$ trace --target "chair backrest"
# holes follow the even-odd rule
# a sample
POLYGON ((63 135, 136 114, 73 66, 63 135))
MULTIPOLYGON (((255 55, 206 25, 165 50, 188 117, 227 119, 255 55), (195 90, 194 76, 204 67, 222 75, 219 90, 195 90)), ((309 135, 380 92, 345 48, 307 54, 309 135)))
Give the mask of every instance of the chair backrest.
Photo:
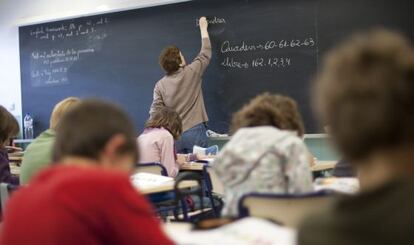
MULTIPOLYGON (((192 172, 183 172, 178 175, 175 180, 174 188, 175 198, 175 204, 178 208, 180 206, 179 204, 180 202, 184 218, 180 221, 189 221, 187 210, 186 197, 190 196, 193 198, 197 196, 200 202, 200 210, 203 211, 205 206, 204 203, 204 196, 203 183, 202 176, 196 173, 192 172), (181 188, 180 184, 186 181, 194 181, 198 183, 195 187, 187 188, 181 188)), ((180 220, 177 215, 176 217, 179 222, 180 220)))
POLYGON ((135 165, 134 173, 139 173, 143 172, 144 173, 148 173, 165 176, 169 176, 165 167, 159 163, 139 163, 135 165))
POLYGON ((297 227, 303 219, 308 215, 319 210, 323 210, 333 199, 335 197, 335 193, 327 191, 321 191, 317 192, 304 194, 287 195, 281 194, 273 194, 251 193, 243 196, 239 202, 239 215, 242 217, 251 216, 269 219, 273 220, 278 223, 291 227, 297 227))
POLYGON ((12 184, 4 183, 0 183, 0 193, 1 209, 1 213, 4 213, 5 211, 6 204, 10 196, 13 191, 17 190, 18 186, 12 184))
POLYGON ((206 165, 203 167, 203 171, 207 186, 208 189, 213 192, 222 196, 224 195, 224 186, 219 178, 217 174, 211 166, 206 165))
MULTIPOLYGON (((202 178, 199 174, 192 172, 184 172, 177 176, 175 180, 174 189, 174 191, 176 195, 176 200, 178 200, 182 198, 186 198, 187 196, 194 195, 199 196, 201 202, 202 197, 204 196, 203 191, 203 183, 202 178), (193 181, 197 182, 197 186, 188 189, 184 189, 180 187, 180 184, 185 181, 193 181)), ((203 204, 203 202, 200 203, 203 204)))

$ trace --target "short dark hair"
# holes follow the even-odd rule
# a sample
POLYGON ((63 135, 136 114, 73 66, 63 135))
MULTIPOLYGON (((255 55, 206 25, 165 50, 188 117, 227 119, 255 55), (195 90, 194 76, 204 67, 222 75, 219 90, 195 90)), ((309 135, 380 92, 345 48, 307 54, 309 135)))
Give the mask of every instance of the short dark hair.
POLYGON ((15 136, 19 133, 19 125, 17 121, 13 115, 5 108, 2 106, 0 106, 0 145, 4 144, 6 141, 15 136))
POLYGON ((159 63, 160 65, 168 75, 170 75, 177 71, 180 67, 182 60, 180 54, 180 50, 175 46, 167 46, 161 53, 159 59, 159 63))
POLYGON ((362 159, 379 150, 395 148, 404 145, 414 143, 414 51, 409 41, 397 33, 384 30, 374 30, 365 34, 357 34, 330 52, 325 59, 321 72, 317 78, 314 90, 314 103, 322 121, 329 124, 334 142, 338 148, 349 161, 362 159))
POLYGON ((146 121, 145 127, 148 128, 158 128, 162 127, 168 130, 173 136, 176 141, 181 135, 183 130, 182 125, 182 121, 178 113, 174 110, 168 107, 158 107, 147 122, 146 121))
POLYGON ((77 156, 91 159, 98 160, 100 154, 110 139, 115 135, 120 134, 124 136, 126 140, 125 144, 119 150, 119 154, 132 154, 136 162, 138 158, 138 152, 134 127, 131 121, 125 112, 118 107, 110 103, 99 100, 84 100, 67 112, 63 117, 57 127, 56 134, 56 139, 54 147, 54 160, 58 161, 65 157, 72 156, 77 156))
POLYGON ((304 132, 304 127, 302 117, 298 110, 297 103, 291 98, 287 96, 277 95, 278 94, 263 93, 253 99, 241 109, 233 115, 230 132, 234 133, 239 129, 243 127, 268 126, 273 126, 279 129, 296 131, 299 136, 303 136, 304 132))

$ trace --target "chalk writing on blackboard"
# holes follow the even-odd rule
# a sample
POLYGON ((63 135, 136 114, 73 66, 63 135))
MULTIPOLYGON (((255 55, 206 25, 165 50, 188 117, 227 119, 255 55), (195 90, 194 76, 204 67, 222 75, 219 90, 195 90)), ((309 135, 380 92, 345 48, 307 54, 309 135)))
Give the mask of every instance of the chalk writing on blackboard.
POLYGON ((221 61, 220 66, 233 70, 245 70, 249 69, 254 70, 262 69, 275 70, 286 70, 293 65, 295 59, 285 52, 287 51, 279 52, 282 50, 287 50, 302 49, 314 49, 317 44, 312 36, 300 39, 295 39, 267 40, 259 42, 239 41, 234 41, 224 40, 220 46, 220 51, 224 56, 221 61), (237 56, 242 53, 251 53, 254 57, 245 58, 247 57, 241 58, 237 56))
POLYGON ((292 58, 288 57, 256 57, 250 58, 246 60, 239 59, 232 57, 225 57, 221 63, 219 64, 222 66, 227 68, 240 69, 258 69, 263 68, 278 69, 282 69, 290 67, 292 64, 292 58))
POLYGON ((57 85, 67 84, 69 82, 67 77, 67 73, 70 67, 76 62, 84 55, 90 54, 95 52, 94 48, 78 49, 71 48, 69 49, 54 49, 46 51, 33 51, 31 54, 31 78, 32 86, 36 87, 40 86, 57 85))
POLYGON ((79 23, 53 24, 49 26, 40 26, 30 30, 30 36, 36 39, 43 40, 51 40, 51 41, 67 39, 85 36, 90 38, 97 39, 103 39, 108 36, 103 28, 106 24, 110 23, 110 19, 101 17, 102 18, 89 19, 79 23))
MULTIPOLYGON (((226 24, 226 20, 223 18, 218 17, 214 16, 212 17, 208 17, 207 20, 208 24, 211 25, 222 24, 226 24)), ((195 20, 196 26, 199 26, 199 19, 197 19, 195 20)))
POLYGON ((30 55, 30 71, 31 85, 35 87, 54 85, 62 85, 70 82, 67 73, 72 65, 82 59, 83 56, 97 52, 101 49, 103 42, 108 36, 105 26, 112 21, 107 17, 91 17, 85 19, 56 23, 45 24, 33 27, 29 31, 30 38, 42 42, 46 42, 46 50, 44 48, 32 51, 30 55), (71 40, 79 43, 82 45, 67 46, 65 40, 71 40))
POLYGON ((228 40, 223 41, 220 49, 221 53, 238 52, 262 51, 264 51, 275 49, 295 48, 306 47, 313 47, 317 44, 312 37, 301 40, 297 39, 287 40, 280 40, 278 41, 274 40, 270 40, 258 43, 249 43, 245 41, 237 42, 231 42, 228 40))

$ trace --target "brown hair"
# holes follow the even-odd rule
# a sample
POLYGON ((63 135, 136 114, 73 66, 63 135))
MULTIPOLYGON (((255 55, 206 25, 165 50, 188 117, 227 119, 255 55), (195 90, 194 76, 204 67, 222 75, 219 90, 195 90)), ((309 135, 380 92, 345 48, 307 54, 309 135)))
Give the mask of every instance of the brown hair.
POLYGON ((17 121, 13 115, 6 109, 2 106, 0 106, 0 147, 2 147, 6 142, 6 141, 15 136, 19 133, 19 125, 17 121))
POLYGON ((69 97, 65 99, 56 104, 52 112, 50 120, 50 128, 55 130, 59 122, 65 113, 76 105, 80 102, 80 99, 75 97, 69 97))
POLYGON ((167 46, 161 53, 159 59, 159 63, 160 65, 168 75, 170 75, 177 71, 180 67, 182 60, 180 54, 180 50, 175 46, 167 46))
POLYGON ((240 110, 233 115, 230 132, 234 133, 239 129, 243 127, 268 126, 273 126, 283 130, 291 130, 296 131, 299 136, 303 136, 304 132, 303 120, 298 110, 297 103, 292 98, 285 96, 267 93, 263 93, 252 100, 240 110))
POLYGON ((375 151, 397 147, 409 143, 414 144, 414 51, 408 40, 398 34, 383 30, 376 30, 363 35, 356 35, 329 53, 325 60, 321 71, 315 85, 314 103, 321 119, 325 122, 329 123, 333 139, 340 151, 351 161, 361 159, 375 151))
POLYGON ((126 141, 124 145, 118 150, 119 154, 132 154, 136 162, 138 157, 134 126, 126 113, 116 106, 112 104, 98 100, 84 100, 66 113, 61 120, 56 130, 56 139, 54 149, 54 160, 58 161, 67 156, 75 156, 98 160, 100 154, 109 140, 115 135, 120 134, 125 137, 126 141))
POLYGON ((151 116, 149 120, 146 122, 145 127, 148 128, 158 128, 162 127, 168 130, 173 136, 176 141, 181 135, 183 130, 182 126, 182 122, 180 117, 178 113, 174 110, 170 108, 166 107, 160 107, 156 109, 156 110, 151 116))

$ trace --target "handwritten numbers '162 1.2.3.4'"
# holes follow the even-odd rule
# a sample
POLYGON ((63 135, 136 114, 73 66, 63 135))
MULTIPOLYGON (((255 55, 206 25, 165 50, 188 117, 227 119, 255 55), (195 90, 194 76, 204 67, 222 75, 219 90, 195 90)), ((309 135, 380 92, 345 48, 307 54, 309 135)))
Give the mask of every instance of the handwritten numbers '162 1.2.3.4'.
POLYGON ((274 57, 276 58, 257 58, 252 60, 252 62, 251 67, 255 68, 264 67, 268 67, 281 68, 290 66, 292 63, 290 58, 278 58, 274 57))

